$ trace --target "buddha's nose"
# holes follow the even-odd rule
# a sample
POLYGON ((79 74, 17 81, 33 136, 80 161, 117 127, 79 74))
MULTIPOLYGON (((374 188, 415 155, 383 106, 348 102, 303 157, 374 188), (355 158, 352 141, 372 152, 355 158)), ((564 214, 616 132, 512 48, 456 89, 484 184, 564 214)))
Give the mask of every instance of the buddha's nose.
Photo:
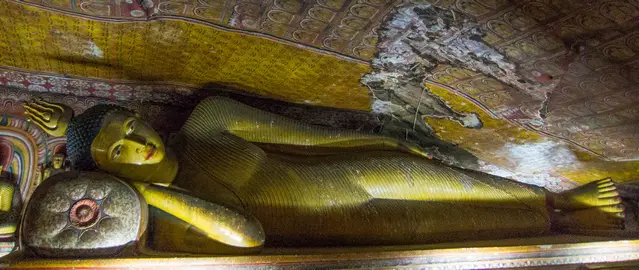
POLYGON ((131 136, 127 136, 126 140, 130 142, 130 143, 134 145, 133 147, 135 150, 136 154, 143 155, 146 161, 147 160, 155 153, 155 152, 157 148, 154 144, 149 142, 144 137, 140 136, 130 135, 131 136))
POLYGON ((140 147, 144 147, 147 143, 147 141, 145 137, 133 134, 126 136, 125 140, 129 141, 131 143, 136 145, 136 148, 140 147))
POLYGON ((140 136, 127 136, 125 139, 130 148, 135 149, 136 154, 141 154, 145 153, 145 148, 147 147, 147 143, 146 139, 140 136))

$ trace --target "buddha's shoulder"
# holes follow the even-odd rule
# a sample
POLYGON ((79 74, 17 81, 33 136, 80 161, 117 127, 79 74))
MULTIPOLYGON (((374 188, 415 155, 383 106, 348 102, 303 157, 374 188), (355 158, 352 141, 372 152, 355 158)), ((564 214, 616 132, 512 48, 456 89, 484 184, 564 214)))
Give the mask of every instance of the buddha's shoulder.
POLYGON ((211 96, 213 97, 208 97, 200 102, 191 113, 188 119, 192 122, 205 123, 210 123, 218 121, 226 121, 230 118, 233 118, 239 116, 249 115, 256 110, 242 103, 227 97, 221 96, 211 96))
MULTIPOLYGON (((188 165, 184 163, 190 163, 190 159, 186 158, 185 154, 189 153, 188 155, 192 155, 195 153, 191 153, 185 150, 192 148, 195 144, 195 148, 199 148, 198 145, 199 142, 197 137, 191 136, 193 132, 189 132, 183 128, 177 133, 172 136, 170 140, 167 141, 167 146, 173 153, 180 162, 180 171, 184 165, 188 165)), ((200 155, 196 151, 195 155, 200 155)))
POLYGON ((199 102, 200 103, 196 106, 198 107, 215 108, 223 108, 229 106, 238 106, 245 105, 241 103, 228 97, 222 96, 212 96, 206 98, 199 102))

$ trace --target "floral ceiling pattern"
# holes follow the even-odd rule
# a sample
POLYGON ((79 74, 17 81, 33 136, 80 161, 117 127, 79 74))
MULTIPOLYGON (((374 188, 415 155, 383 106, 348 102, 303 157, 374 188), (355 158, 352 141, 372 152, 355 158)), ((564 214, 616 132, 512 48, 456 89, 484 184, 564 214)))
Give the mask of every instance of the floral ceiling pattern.
POLYGON ((210 23, 230 29, 259 32, 264 36, 293 42, 347 56, 355 59, 370 60, 373 56, 377 39, 376 31, 382 20, 400 0, 361 0, 357 1, 343 0, 327 0, 309 1, 287 0, 264 1, 244 0, 151 0, 124 2, 117 1, 107 2, 85 1, 44 0, 40 1, 25 1, 52 8, 94 16, 132 20, 175 19, 210 23))

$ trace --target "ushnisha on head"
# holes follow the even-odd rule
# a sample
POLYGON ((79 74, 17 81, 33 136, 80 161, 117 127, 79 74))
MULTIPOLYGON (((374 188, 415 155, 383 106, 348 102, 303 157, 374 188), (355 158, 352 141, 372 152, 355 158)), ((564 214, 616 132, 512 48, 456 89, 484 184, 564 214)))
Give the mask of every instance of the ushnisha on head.
POLYGON ((67 135, 67 153, 70 161, 75 169, 88 171, 100 168, 107 171, 118 172, 126 165, 143 165, 156 164, 162 161, 165 155, 165 148, 158 134, 136 114, 125 108, 114 105, 102 104, 91 107, 81 114, 73 117, 72 109, 64 105, 49 103, 40 99, 35 99, 24 105, 26 114, 31 121, 53 136, 67 135))

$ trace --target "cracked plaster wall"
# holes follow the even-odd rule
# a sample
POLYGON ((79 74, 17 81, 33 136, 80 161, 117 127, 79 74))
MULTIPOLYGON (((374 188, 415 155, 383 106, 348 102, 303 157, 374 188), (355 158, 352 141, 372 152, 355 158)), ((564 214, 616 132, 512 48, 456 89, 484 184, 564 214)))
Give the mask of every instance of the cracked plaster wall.
POLYGON ((456 111, 449 107, 444 100, 432 94, 424 84, 432 75, 432 71, 439 65, 443 64, 461 67, 499 79, 502 83, 512 86, 538 101, 538 111, 544 107, 546 95, 554 89, 555 84, 540 84, 517 73, 516 65, 507 60, 503 55, 487 45, 481 39, 483 34, 477 24, 464 15, 453 11, 440 8, 427 4, 415 4, 409 3, 398 7, 382 25, 379 31, 378 53, 371 63, 373 70, 362 78, 362 83, 368 86, 374 97, 372 108, 375 113, 388 114, 413 124, 413 130, 417 129, 429 134, 433 130, 423 122, 424 117, 444 118, 459 122, 463 126, 469 128, 482 128, 481 119, 475 114, 456 111))
MULTIPOLYGON (((558 85, 552 78, 541 83, 534 78, 518 73, 517 65, 482 41, 483 34, 477 24, 467 16, 451 9, 444 9, 427 4, 407 3, 396 8, 379 29, 378 53, 371 63, 373 71, 363 76, 361 82, 370 88, 373 96, 372 110, 376 113, 387 115, 406 123, 411 132, 423 135, 434 135, 434 130, 425 121, 426 117, 447 119, 457 122, 465 128, 482 129, 483 123, 477 114, 455 110, 444 100, 431 92, 425 84, 432 76, 435 69, 440 65, 459 67, 481 73, 515 89, 532 102, 532 109, 537 113, 528 121, 543 121, 546 112, 547 96, 558 85)), ((555 165, 570 163, 576 160, 574 155, 564 144, 547 141, 540 144, 523 145, 511 147, 504 145, 504 154, 517 160, 522 164, 531 164, 534 168, 517 166, 507 170, 481 160, 477 169, 494 174, 541 186, 555 186, 563 180, 550 173, 555 165), (536 155, 537 162, 526 157, 531 154, 536 155), (539 152, 538 146, 550 146, 539 152), (542 163, 546 166, 536 166, 542 163)), ((442 157, 440 154, 439 159, 446 158, 454 160, 454 156, 442 157)))

